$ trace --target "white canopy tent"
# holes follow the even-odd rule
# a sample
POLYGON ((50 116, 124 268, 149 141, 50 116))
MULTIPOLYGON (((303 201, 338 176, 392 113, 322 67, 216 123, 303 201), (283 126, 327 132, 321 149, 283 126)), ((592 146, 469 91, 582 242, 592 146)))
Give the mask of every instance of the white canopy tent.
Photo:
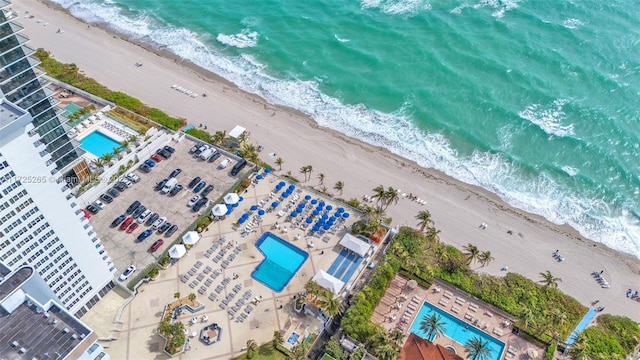
POLYGON ((189 231, 183 235, 182 240, 185 245, 195 245, 199 241, 201 237, 199 233, 195 231, 189 231))
POLYGON ((331 291, 335 294, 339 294, 345 284, 344 282, 322 270, 319 270, 312 279, 314 281, 320 286, 331 291))
MULTIPOLYGON (((225 195, 223 199, 226 204, 232 205, 238 203, 239 199, 239 198, 238 194, 234 193, 229 193, 225 195)), ((226 210, 225 208, 225 212, 226 214, 226 210)))
POLYGON ((338 244, 352 251, 362 257, 363 257, 367 254, 371 247, 371 245, 364 241, 354 236, 347 233, 343 237, 338 244))
POLYGON ((244 127, 240 126, 235 126, 228 134, 228 136, 232 138, 237 140, 246 130, 244 127))
POLYGON ((227 209, 226 205, 222 204, 217 204, 213 207, 212 211, 212 215, 215 216, 223 216, 227 213, 227 209))
POLYGON ((172 246, 169 250, 169 256, 174 259, 178 259, 182 257, 186 254, 187 251, 185 246, 181 244, 177 244, 172 246))

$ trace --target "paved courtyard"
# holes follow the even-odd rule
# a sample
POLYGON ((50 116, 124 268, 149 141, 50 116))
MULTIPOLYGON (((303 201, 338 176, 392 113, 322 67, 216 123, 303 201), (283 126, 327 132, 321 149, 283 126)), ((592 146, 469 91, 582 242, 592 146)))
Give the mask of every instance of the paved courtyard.
MULTIPOLYGON (((111 328, 99 319, 116 315, 102 312, 110 306, 97 305, 82 318, 90 327, 95 325, 100 338, 112 337, 116 340, 102 342, 113 359, 134 359, 167 358, 162 352, 164 341, 156 332, 165 305, 174 300, 174 293, 179 292, 182 297, 194 292, 204 309, 194 314, 187 311, 178 318, 191 333, 198 332, 207 324, 216 323, 222 328, 222 340, 207 346, 196 337, 190 339, 189 350, 180 358, 197 359, 228 359, 241 353, 249 338, 263 344, 273 339, 274 330, 282 331, 285 341, 293 331, 300 335, 298 342, 321 330, 322 322, 314 317, 301 315, 292 310, 293 296, 303 291, 306 283, 320 270, 328 270, 343 249, 336 245, 346 232, 346 228, 358 219, 357 214, 341 220, 322 236, 309 235, 305 217, 290 217, 291 208, 302 202, 306 194, 337 209, 339 205, 299 187, 287 199, 279 199, 280 194, 270 195, 281 179, 270 173, 242 194, 243 199, 228 217, 213 223, 202 233, 203 237, 186 255, 160 273, 159 278, 140 287, 137 296, 122 312, 121 324, 115 322, 111 328), (254 243, 267 230, 288 243, 308 253, 309 257, 282 291, 276 292, 253 278, 252 273, 264 258, 254 243), (262 216, 250 210, 252 205, 260 205, 267 210, 262 216), (251 212, 248 222, 241 224, 236 223, 242 213, 251 212), (230 309, 242 299, 241 309, 232 315, 230 309), (256 225, 246 227, 252 218, 256 220, 256 225), (279 202, 277 208, 270 207, 275 200, 279 202), (205 314, 209 320, 205 323, 200 320, 205 314), (194 325, 190 321, 194 316, 198 321, 194 325), (239 321, 243 312, 247 320, 239 321), (230 305, 222 305, 225 298, 230 305)), ((367 271, 367 261, 362 261, 345 286, 347 290, 361 271, 367 271)), ((173 169, 172 158, 162 170, 162 174, 173 169)), ((176 209, 184 205, 180 201, 176 209)), ((143 187, 151 187, 151 182, 143 187)))

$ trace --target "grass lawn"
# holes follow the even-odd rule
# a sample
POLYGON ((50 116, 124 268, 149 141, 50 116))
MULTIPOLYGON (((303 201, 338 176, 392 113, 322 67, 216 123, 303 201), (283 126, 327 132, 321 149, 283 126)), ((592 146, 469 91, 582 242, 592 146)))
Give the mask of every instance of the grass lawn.
MULTIPOLYGON (((272 342, 270 342, 265 344, 258 348, 258 350, 250 360, 285 360, 288 358, 282 352, 278 351, 273 348, 272 342)), ((233 359, 234 360, 243 360, 248 359, 245 353, 233 359)))
POLYGON ((327 354, 323 354, 323 358, 322 356, 321 360, 334 360, 336 359, 331 356, 327 354))

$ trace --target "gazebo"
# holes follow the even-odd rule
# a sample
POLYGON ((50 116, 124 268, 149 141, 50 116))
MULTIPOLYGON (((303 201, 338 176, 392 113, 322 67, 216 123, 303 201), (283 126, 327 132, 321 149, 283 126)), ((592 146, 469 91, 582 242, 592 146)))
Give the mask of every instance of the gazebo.
POLYGON ((169 256, 173 259, 179 259, 185 255, 187 251, 185 246, 181 244, 177 244, 172 246, 169 250, 169 256))
POLYGON ((319 270, 311 280, 314 281, 320 286, 331 291, 335 294, 339 294, 345 284, 344 282, 322 270, 319 270))
POLYGON ((212 211, 212 215, 218 217, 225 216, 228 210, 225 204, 217 204, 213 207, 212 211))
MULTIPOLYGON (((229 193, 225 195, 223 199, 226 205, 227 204, 232 205, 237 203, 239 202, 239 198, 238 194, 234 193, 229 193)), ((226 208, 225 211, 226 213, 226 208)))
POLYGON ((185 233, 182 238, 183 244, 188 245, 194 245, 199 241, 201 237, 199 233, 195 231, 190 231, 186 233, 185 233))

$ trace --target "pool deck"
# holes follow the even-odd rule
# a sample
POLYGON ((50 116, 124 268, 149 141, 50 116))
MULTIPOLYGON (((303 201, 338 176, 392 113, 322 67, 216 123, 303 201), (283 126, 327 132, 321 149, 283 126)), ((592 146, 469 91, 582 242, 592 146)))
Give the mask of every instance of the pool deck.
MULTIPOLYGON (((350 226, 358 219, 358 215, 348 210, 352 215, 334 234, 330 234, 327 242, 313 236, 307 237, 302 230, 293 228, 286 216, 279 216, 279 211, 291 201, 287 199, 274 210, 265 214, 259 227, 243 237, 244 224, 241 228, 233 224, 241 214, 268 196, 280 179, 270 173, 255 186, 249 187, 242 202, 226 219, 212 223, 199 242, 182 258, 166 270, 161 271, 159 278, 141 287, 137 296, 125 308, 119 321, 104 321, 115 317, 114 305, 124 301, 119 297, 112 297, 113 301, 100 302, 81 319, 94 329, 101 338, 114 338, 114 340, 101 342, 113 359, 137 359, 166 358, 162 353, 164 342, 156 333, 164 306, 173 300, 174 293, 179 292, 182 297, 194 292, 205 308, 194 314, 188 312, 179 318, 191 332, 200 332, 205 323, 190 324, 189 320, 195 316, 199 318, 206 314, 210 323, 217 323, 224 329, 220 341, 208 346, 195 339, 190 340, 189 350, 178 359, 228 359, 242 353, 247 341, 251 339, 261 344, 272 340, 274 331, 280 330, 286 342, 293 331, 300 334, 299 342, 305 339, 307 335, 319 332, 323 324, 314 317, 300 315, 293 310, 292 303, 293 296, 303 291, 305 285, 319 269, 327 270, 341 250, 337 244, 346 231, 345 226, 350 226), (256 240, 266 231, 270 231, 285 240, 309 253, 309 257, 283 291, 275 292, 252 278, 251 273, 264 258, 255 245, 256 240), (221 308, 220 303, 237 284, 242 288, 229 304, 234 305, 248 289, 252 293, 241 311, 245 311, 247 304, 255 308, 244 322, 237 322, 238 313, 233 317, 228 314, 229 307, 221 308), (214 260, 223 248, 227 249, 224 260, 239 247, 238 255, 226 268, 214 260), (213 301, 209 298, 224 278, 230 278, 230 282, 213 301), (207 252, 217 243, 217 248, 208 256, 207 252), (280 229, 273 228, 276 221, 280 222, 280 229), (198 278, 202 278, 197 285, 190 287, 198 278), (209 286, 205 286, 207 279, 213 280, 209 286), (307 245, 313 240, 314 247, 307 245), (239 277, 233 280, 234 272, 239 277), (285 225, 288 229, 287 233, 283 231, 285 225), (181 280, 187 274, 188 280, 181 280), (203 285, 206 289, 199 293, 203 285), (211 274, 219 272, 217 276, 211 274)), ((303 198, 308 192, 299 187, 294 193, 303 198)), ((330 199, 324 198, 325 202, 336 208, 337 204, 330 199)), ((319 197, 312 193, 313 198, 319 197)))
MULTIPOLYGON (((413 289, 408 287, 409 280, 397 274, 374 311, 372 321, 380 324, 389 331, 395 328, 399 328, 407 334, 413 322, 421 319, 414 319, 425 301, 442 310, 450 315, 478 328, 493 337, 505 343, 505 347, 501 359, 514 359, 527 358, 526 352, 531 348, 541 355, 545 354, 543 349, 512 333, 510 324, 514 323, 514 318, 507 314, 453 287, 437 281, 427 290, 419 285, 413 289), (404 319, 405 325, 401 325, 404 319)), ((464 356, 465 352, 464 346, 445 336, 438 336, 433 342, 445 346, 450 346, 454 348, 457 354, 464 356)))

